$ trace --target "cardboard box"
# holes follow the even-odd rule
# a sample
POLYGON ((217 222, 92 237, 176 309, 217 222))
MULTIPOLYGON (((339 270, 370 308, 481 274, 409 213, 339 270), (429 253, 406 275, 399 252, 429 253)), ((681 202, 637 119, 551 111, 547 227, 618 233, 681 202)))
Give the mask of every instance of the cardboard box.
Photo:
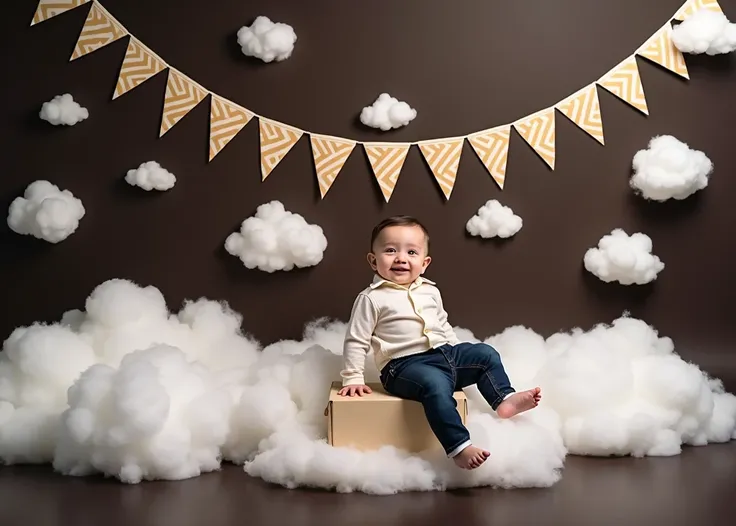
MULTIPOLYGON (((334 382, 331 387, 328 405, 325 414, 327 418, 328 434, 328 443, 337 447, 352 447, 363 451, 376 449, 388 445, 413 453, 419 453, 425 451, 443 449, 428 424, 422 405, 418 402, 397 398, 387 393, 380 384, 368 384, 374 392, 368 395, 348 397, 337 394, 342 387, 341 382, 334 382)), ((464 424, 467 418, 468 404, 465 394, 460 390, 454 393, 459 413, 464 424)))

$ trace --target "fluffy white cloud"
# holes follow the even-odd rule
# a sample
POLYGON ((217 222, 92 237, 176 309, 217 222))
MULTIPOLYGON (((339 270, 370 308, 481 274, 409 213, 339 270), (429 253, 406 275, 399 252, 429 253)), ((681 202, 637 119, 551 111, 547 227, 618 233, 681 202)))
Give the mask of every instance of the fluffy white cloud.
POLYGON ((240 231, 229 235, 225 242, 225 247, 228 253, 241 259, 245 266, 250 269, 257 268, 263 271, 272 272, 280 270, 289 271, 296 267, 316 266, 322 259, 327 246, 327 240, 320 226, 307 223, 301 215, 286 211, 282 203, 277 200, 258 206, 255 216, 243 220, 240 231))
POLYGON ((237 39, 243 54, 261 59, 265 62, 282 61, 290 57, 293 51, 297 37, 292 27, 284 23, 275 23, 265 16, 258 16, 250 26, 242 26, 237 33, 237 39))
MULTIPOLYGON (((38 323, 14 330, 0 352, 0 459, 6 463, 51 463, 58 472, 68 475, 106 474, 127 483, 158 479, 179 480, 217 469, 223 460, 243 464, 246 473, 289 487, 309 486, 378 494, 475 486, 549 487, 560 479, 566 453, 589 455, 677 455, 683 444, 700 445, 736 439, 736 397, 724 391, 722 384, 675 354, 673 342, 642 321, 624 317, 586 332, 579 329, 545 338, 526 327, 515 326, 485 340, 499 350, 514 386, 520 390, 540 385, 544 396, 540 407, 509 420, 500 421, 474 387, 466 389, 470 404, 468 424, 474 443, 491 451, 491 459, 474 471, 459 470, 444 455, 413 456, 389 446, 371 453, 327 445, 324 412, 331 382, 339 379, 345 323, 322 321, 308 324, 302 341, 281 341, 264 348, 241 333, 242 317, 221 303, 203 298, 185 303, 181 311, 170 314, 163 296, 156 287, 141 287, 121 279, 100 284, 87 299, 84 311, 68 311, 57 324, 38 323)), ((378 382, 378 373, 370 356, 366 362, 367 382, 378 382)), ((478 342, 470 331, 458 328, 458 333, 478 342)))
POLYGON ((471 235, 486 238, 498 237, 507 238, 516 234, 522 227, 523 222, 521 217, 515 214, 510 207, 502 205, 498 200, 488 200, 483 206, 479 208, 477 214, 469 219, 466 224, 466 229, 471 235))
POLYGON ((164 168, 156 161, 149 161, 141 164, 137 169, 132 169, 128 171, 125 177, 126 182, 133 186, 138 186, 148 191, 152 190, 165 191, 173 188, 176 182, 176 176, 164 168))
POLYGON ((417 111, 411 108, 407 102, 400 101, 386 93, 381 93, 371 106, 364 107, 361 112, 360 119, 364 125, 375 128, 379 128, 383 131, 387 131, 393 128, 397 128, 408 125, 417 115, 417 111))
POLYGON ((711 55, 730 53, 736 50, 736 25, 728 20, 724 13, 712 11, 704 8, 697 11, 687 18, 681 23, 674 27, 672 34, 673 43, 681 52, 695 54, 705 53, 711 55))
POLYGON ((652 241, 648 236, 642 233, 635 233, 630 236, 622 229, 614 229, 611 233, 604 236, 599 240, 597 248, 589 248, 584 255, 584 264, 586 269, 604 282, 611 282, 616 281, 624 285, 639 284, 645 284, 655 280, 659 272, 663 270, 665 265, 657 256, 652 254, 652 241))
POLYGON ((57 243, 64 240, 76 231, 82 218, 85 214, 85 209, 80 199, 76 198, 69 190, 60 191, 59 187, 45 180, 39 180, 32 183, 26 188, 23 197, 18 197, 13 200, 9 208, 7 222, 9 227, 18 234, 29 235, 53 243, 57 243))
POLYGON ((687 144, 670 135, 655 136, 649 143, 648 148, 637 152, 633 158, 632 164, 634 173, 630 181, 630 186, 644 198, 661 202, 670 199, 682 200, 707 187, 713 167, 712 161, 701 151, 691 149, 687 144))
POLYGON ((65 125, 69 126, 74 125, 88 118, 89 114, 88 110, 80 106, 80 104, 73 100, 72 94, 65 94, 56 96, 50 101, 43 103, 40 113, 40 118, 54 125, 65 125))

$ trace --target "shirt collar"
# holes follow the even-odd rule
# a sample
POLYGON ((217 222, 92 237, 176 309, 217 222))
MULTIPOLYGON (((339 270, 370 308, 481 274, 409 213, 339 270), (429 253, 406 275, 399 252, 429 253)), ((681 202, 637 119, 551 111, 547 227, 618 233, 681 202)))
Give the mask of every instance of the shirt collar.
MULTIPOLYGON (((394 283, 383 278, 376 274, 370 286, 373 290, 385 284, 392 284, 394 283)), ((419 286, 425 283, 432 285, 436 285, 433 281, 423 276, 419 276, 409 287, 415 286, 419 286)))

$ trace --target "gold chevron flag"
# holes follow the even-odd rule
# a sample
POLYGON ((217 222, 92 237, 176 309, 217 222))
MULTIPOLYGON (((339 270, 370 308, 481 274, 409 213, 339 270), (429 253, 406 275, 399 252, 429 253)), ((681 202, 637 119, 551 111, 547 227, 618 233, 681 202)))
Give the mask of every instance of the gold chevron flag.
POLYGON ((211 98, 210 126, 209 157, 210 162, 253 118, 253 113, 242 107, 235 104, 228 100, 213 94, 211 98))
POLYGON ((89 2, 91 0, 40 0, 31 22, 31 26, 38 24, 44 21, 89 2))
POLYGON ((508 152, 510 133, 510 125, 503 126, 473 134, 468 137, 468 141, 481 161, 500 188, 503 189, 505 181, 508 152))
POLYGON ((162 71, 167 67, 163 60, 158 57, 154 53, 135 38, 131 36, 119 74, 113 98, 113 100, 125 94, 162 71))
POLYGON ((677 12, 674 18, 681 21, 690 16, 695 12, 701 9, 707 9, 716 12, 723 12, 717 0, 688 0, 677 12))
POLYGON ((513 125, 522 137, 535 151, 553 171, 555 166, 556 146, 556 138, 555 117, 554 108, 552 107, 532 115, 521 120, 513 125))
POLYGON ((96 2, 91 7, 72 54, 70 62, 99 49, 129 34, 119 23, 96 2))
POLYGON ((411 145, 407 143, 365 143, 364 149, 368 158, 377 182, 386 202, 389 202, 391 196, 395 188, 408 152, 411 145))
POLYGON ((169 68, 169 74, 166 89, 160 132, 160 137, 164 135, 206 97, 207 91, 192 80, 176 70, 169 68))
POLYGON ((323 199, 326 195, 349 157, 357 142, 351 140, 311 134, 310 139, 320 193, 323 199))
POLYGON ((638 55, 647 59, 689 80, 689 75, 683 54, 676 47, 671 39, 672 27, 668 22, 636 52, 638 55))
POLYGON ((259 125, 262 181, 265 180, 303 135, 303 131, 288 125, 261 117, 259 125))
POLYGON ((599 85, 619 98, 648 116, 648 108, 635 56, 632 55, 616 66, 597 81, 599 85))
POLYGON ((556 108, 569 119, 601 144, 605 143, 599 100, 596 86, 594 82, 556 105, 556 108))
POLYGON ((422 141, 418 146, 432 172, 446 199, 449 200, 455 184, 463 146, 464 138, 457 138, 455 139, 442 139, 434 141, 422 141))

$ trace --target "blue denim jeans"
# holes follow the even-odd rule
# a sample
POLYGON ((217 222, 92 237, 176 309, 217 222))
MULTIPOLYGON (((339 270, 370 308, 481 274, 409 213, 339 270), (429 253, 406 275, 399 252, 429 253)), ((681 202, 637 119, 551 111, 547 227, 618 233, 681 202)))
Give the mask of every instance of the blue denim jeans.
POLYGON ((457 409, 457 403, 453 396, 455 391, 476 384, 481 394, 495 411, 506 396, 515 392, 505 371, 499 353, 489 344, 464 342, 453 346, 446 344, 422 353, 391 360, 381 371, 381 383, 387 392, 397 397, 422 403, 429 425, 448 456, 454 456, 454 452, 470 440, 469 432, 463 424, 457 409))

